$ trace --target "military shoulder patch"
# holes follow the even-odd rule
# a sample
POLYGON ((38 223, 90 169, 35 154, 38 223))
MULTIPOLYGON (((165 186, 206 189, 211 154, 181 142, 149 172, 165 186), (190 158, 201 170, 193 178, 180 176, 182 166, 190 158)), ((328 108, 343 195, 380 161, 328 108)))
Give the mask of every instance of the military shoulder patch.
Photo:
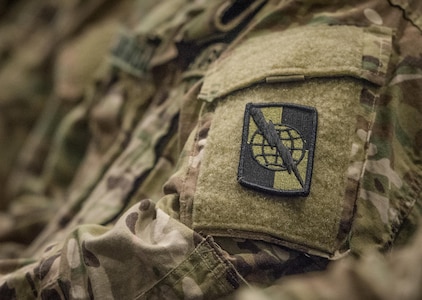
POLYGON ((246 187, 281 196, 307 196, 310 190, 317 126, 317 113, 316 108, 282 103, 269 103, 259 104, 247 103, 245 110, 240 159, 238 171, 238 182, 246 187))

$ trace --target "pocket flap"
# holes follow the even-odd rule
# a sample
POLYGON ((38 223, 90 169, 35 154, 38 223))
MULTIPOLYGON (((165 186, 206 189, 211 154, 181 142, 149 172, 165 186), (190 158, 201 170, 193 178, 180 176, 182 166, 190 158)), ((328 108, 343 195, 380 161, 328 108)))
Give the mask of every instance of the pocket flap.
POLYGON ((244 88, 256 83, 276 81, 280 82, 304 79, 306 77, 336 77, 349 76, 363 79, 378 85, 384 84, 387 67, 391 51, 391 29, 383 27, 373 27, 363 28, 351 26, 325 26, 319 25, 296 29, 290 29, 283 32, 271 32, 250 38, 238 47, 224 54, 208 72, 199 96, 200 99, 211 101, 239 89, 244 88))

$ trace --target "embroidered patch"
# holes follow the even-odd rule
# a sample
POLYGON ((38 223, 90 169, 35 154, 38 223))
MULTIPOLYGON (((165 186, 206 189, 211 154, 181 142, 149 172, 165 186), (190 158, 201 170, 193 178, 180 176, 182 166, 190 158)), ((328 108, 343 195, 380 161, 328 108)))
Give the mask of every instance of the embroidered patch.
POLYGON ((144 36, 136 36, 122 29, 117 37, 114 44, 111 48, 111 64, 135 76, 140 77, 145 76, 149 66, 150 61, 156 49, 160 44, 160 40, 156 38, 144 36))
POLYGON ((317 112, 315 108, 290 104, 276 103, 270 103, 258 104, 248 103, 245 110, 241 151, 238 173, 238 182, 246 187, 281 196, 307 196, 310 190, 317 125, 317 112))

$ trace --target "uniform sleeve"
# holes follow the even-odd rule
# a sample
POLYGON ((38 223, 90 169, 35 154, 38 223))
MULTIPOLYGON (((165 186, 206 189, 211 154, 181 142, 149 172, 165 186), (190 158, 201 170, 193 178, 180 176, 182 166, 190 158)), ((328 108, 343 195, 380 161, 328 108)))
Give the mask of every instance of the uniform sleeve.
MULTIPOLYGON (((29 264, 1 278, 0 293, 6 299, 111 299, 158 299, 165 295, 169 299, 197 299, 202 298, 213 299, 233 292, 239 285, 239 278, 235 270, 225 257, 225 252, 218 247, 211 237, 204 238, 168 215, 161 210, 156 208, 154 203, 148 200, 143 200, 126 212, 112 229, 95 225, 84 225, 79 227, 69 235, 64 244, 47 248, 42 258, 36 262, 25 262, 29 264)), ((0 268, 2 274, 13 268, 12 263, 3 261, 0 268)), ((15 261, 15 265, 26 263, 23 261, 15 261)))
POLYGON ((420 299, 422 295, 422 256, 420 249, 422 245, 422 226, 411 244, 385 257, 378 252, 371 252, 359 259, 351 257, 333 264, 326 272, 287 278, 263 290, 255 289, 243 289, 236 295, 236 299, 274 300, 279 299, 326 299, 420 299))

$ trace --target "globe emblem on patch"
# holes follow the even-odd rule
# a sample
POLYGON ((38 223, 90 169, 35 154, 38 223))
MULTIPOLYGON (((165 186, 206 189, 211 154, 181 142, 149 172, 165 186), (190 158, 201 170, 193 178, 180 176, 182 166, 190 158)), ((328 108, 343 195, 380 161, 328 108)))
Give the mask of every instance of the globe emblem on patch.
MULTIPOLYGON (((249 143, 252 149, 253 157, 257 163, 267 169, 274 171, 286 171, 287 169, 276 147, 270 145, 259 129, 257 129, 252 136, 249 143)), ((282 124, 274 124, 275 129, 283 145, 290 150, 295 165, 297 165, 301 162, 305 155, 305 141, 299 132, 292 127, 282 124)))
POLYGON ((314 107, 279 102, 275 103, 247 103, 245 109, 240 156, 237 179, 242 186, 258 191, 278 196, 288 197, 297 196, 305 197, 309 195, 315 147, 317 127, 317 111, 314 107))

